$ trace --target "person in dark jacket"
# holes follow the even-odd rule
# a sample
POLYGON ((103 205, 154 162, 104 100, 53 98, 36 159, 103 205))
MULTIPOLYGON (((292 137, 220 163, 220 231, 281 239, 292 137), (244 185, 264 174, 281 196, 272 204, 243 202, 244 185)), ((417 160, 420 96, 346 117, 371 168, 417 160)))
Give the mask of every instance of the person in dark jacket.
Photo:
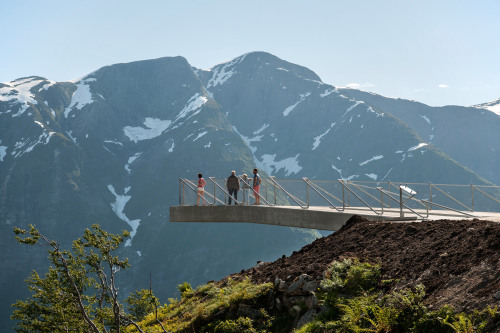
POLYGON ((235 201, 235 205, 237 205, 237 195, 238 191, 240 188, 239 180, 236 176, 236 174, 234 170, 233 170, 231 175, 228 177, 227 182, 227 189, 229 194, 228 203, 230 206, 232 201, 231 197, 233 197, 235 201))

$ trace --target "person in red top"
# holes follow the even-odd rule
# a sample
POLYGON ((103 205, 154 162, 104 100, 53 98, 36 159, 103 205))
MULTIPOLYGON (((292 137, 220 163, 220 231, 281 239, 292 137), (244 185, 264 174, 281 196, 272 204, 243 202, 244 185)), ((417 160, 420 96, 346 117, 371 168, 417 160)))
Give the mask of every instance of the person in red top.
POLYGON ((260 205, 260 196, 259 194, 261 179, 258 173, 258 171, 255 167, 255 169, 253 169, 254 178, 253 179, 253 188, 255 199, 254 205, 260 205))
POLYGON ((203 200, 203 205, 205 205, 204 194, 204 187, 206 184, 205 180, 203 178, 201 173, 199 173, 198 176, 197 194, 197 204, 195 205, 199 205, 200 196, 203 200))

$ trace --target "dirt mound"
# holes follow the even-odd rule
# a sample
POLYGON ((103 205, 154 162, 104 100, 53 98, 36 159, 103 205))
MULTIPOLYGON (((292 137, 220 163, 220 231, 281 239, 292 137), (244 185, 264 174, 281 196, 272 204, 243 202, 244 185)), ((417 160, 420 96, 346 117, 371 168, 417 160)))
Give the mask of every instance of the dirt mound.
POLYGON ((476 220, 451 221, 447 220, 416 222, 374 222, 355 215, 342 229, 327 237, 320 238, 288 257, 283 257, 272 263, 261 263, 257 266, 241 273, 258 282, 274 281, 276 277, 283 280, 292 279, 304 273, 320 278, 327 265, 333 261, 343 257, 357 257, 363 261, 380 262, 385 279, 398 279, 398 285, 407 286, 422 283, 426 286, 427 300, 430 305, 450 304, 460 311, 465 311, 490 305, 500 305, 500 301, 495 296, 500 297, 500 223, 476 220))

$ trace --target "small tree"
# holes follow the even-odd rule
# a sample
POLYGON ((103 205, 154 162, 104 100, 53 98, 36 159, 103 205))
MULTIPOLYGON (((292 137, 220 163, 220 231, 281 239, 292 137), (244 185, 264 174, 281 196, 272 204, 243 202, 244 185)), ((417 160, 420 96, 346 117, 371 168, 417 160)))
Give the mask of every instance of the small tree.
POLYGON ((35 270, 27 280, 28 287, 32 293, 32 297, 25 301, 18 301, 12 305, 16 308, 11 318, 18 321, 16 331, 23 332, 45 331, 50 332, 67 332, 71 331, 82 332, 120 332, 123 327, 132 324, 141 332, 140 328, 124 311, 118 300, 118 289, 116 285, 116 276, 119 271, 129 267, 128 259, 122 260, 112 254, 129 234, 126 230, 122 235, 108 233, 96 225, 92 225, 91 230, 86 229, 82 238, 75 240, 72 246, 72 251, 61 249, 59 244, 40 233, 34 226, 30 225, 30 230, 15 228, 16 238, 21 244, 47 246, 51 264, 46 275, 42 279, 35 270))
POLYGON ((156 309, 158 305, 158 300, 153 294, 150 290, 142 289, 142 290, 131 293, 129 297, 125 301, 128 305, 128 311, 132 317, 132 319, 138 321, 142 321, 148 314, 156 312, 156 309))

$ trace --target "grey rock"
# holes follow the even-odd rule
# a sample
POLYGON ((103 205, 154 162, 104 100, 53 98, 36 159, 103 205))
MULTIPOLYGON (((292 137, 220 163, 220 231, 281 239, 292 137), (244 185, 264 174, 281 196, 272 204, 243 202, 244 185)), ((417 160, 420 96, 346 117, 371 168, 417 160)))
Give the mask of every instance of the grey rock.
POLYGON ((308 281, 310 282, 306 282, 303 287, 302 290, 308 292, 312 292, 316 291, 319 285, 320 284, 316 281, 308 281))
POLYGON ((496 292, 493 296, 495 299, 500 300, 500 291, 496 292))
POLYGON ((294 305, 290 310, 290 313, 298 315, 299 313, 300 315, 301 309, 298 305, 294 305))
POLYGON ((305 303, 308 308, 308 309, 312 309, 318 306, 318 300, 314 292, 311 292, 313 293, 309 296, 305 298, 305 303))
POLYGON ((283 305, 282 301, 278 298, 276 298, 275 301, 276 308, 281 311, 283 307, 283 305))
POLYGON ((305 297, 303 296, 297 295, 299 296, 292 296, 284 297, 283 301, 286 307, 290 308, 291 307, 298 304, 305 303, 305 297))
POLYGON ((298 289, 302 287, 305 281, 308 276, 307 274, 302 274, 293 282, 287 290, 288 293, 293 293, 297 291, 298 289))
POLYGON ((259 310, 255 309, 254 309, 248 305, 244 304, 240 304, 238 309, 237 311, 237 315, 241 317, 248 317, 252 319, 256 319, 256 318, 260 317, 261 312, 259 310))
POLYGON ((312 321, 316 316, 316 311, 312 309, 310 310, 308 310, 299 320, 296 326, 298 329, 307 323, 312 321))

